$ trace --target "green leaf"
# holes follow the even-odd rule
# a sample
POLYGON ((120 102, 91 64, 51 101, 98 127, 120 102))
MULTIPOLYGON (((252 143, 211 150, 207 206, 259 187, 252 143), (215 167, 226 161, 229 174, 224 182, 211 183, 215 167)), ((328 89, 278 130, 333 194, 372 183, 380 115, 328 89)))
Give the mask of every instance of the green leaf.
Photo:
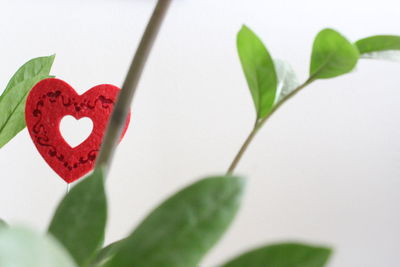
POLYGON ((379 35, 377 36, 373 36, 369 37, 359 40, 355 43, 360 53, 362 58, 381 59, 400 61, 400 36, 388 35, 379 35))
POLYGON ((95 259, 90 265, 92 267, 99 266, 103 266, 112 259, 118 250, 120 245, 121 245, 124 240, 125 239, 114 242, 103 248, 98 252, 95 259))
POLYGON ((274 105, 277 85, 277 77, 272 59, 268 51, 260 39, 247 27, 243 25, 237 36, 237 49, 242 66, 254 103, 257 115, 257 119, 262 119, 269 113, 274 105))
POLYGON ((239 207, 244 185, 243 179, 237 177, 223 176, 203 179, 185 188, 168 199, 152 212, 139 226, 133 233, 122 242, 116 254, 105 267, 129 267, 133 266, 148 267, 189 267, 196 266, 209 249, 219 240, 232 221, 239 207))
POLYGON ((24 115, 26 99, 29 92, 36 83, 45 78, 49 77, 49 72, 55 57, 53 54, 52 56, 35 58, 29 61, 19 68, 17 72, 12 77, 3 93, 0 97, 0 148, 10 141, 15 135, 25 128, 25 115, 24 115))
POLYGON ((71 257, 63 247, 55 240, 50 236, 43 235, 26 229, 14 228, 0 228, 0 267, 56 267, 74 267, 76 266, 71 257))
POLYGON ((339 33, 331 29, 324 29, 318 33, 314 41, 311 59, 310 70, 310 80, 332 78, 350 72, 355 67, 359 57, 358 49, 344 37, 339 33))
POLYGON ((275 104, 279 103, 279 102, 289 94, 300 85, 297 78, 296 74, 291 66, 286 62, 281 60, 275 59, 274 62, 275 68, 277 73, 278 81, 275 104))
POLYGON ((280 244, 276 244, 263 247, 250 251, 223 265, 222 267, 259 267, 263 266, 274 267, 322 267, 326 265, 331 253, 331 249, 324 247, 319 247, 296 243, 284 243, 280 244))
POLYGON ((0 228, 3 228, 8 226, 6 222, 4 220, 0 219, 0 228))
POLYGON ((104 238, 107 215, 107 204, 104 186, 103 175, 102 171, 98 170, 78 184, 66 195, 59 205, 49 227, 49 232, 60 241, 73 257, 80 266, 87 264, 94 256, 96 251, 101 248, 104 238))

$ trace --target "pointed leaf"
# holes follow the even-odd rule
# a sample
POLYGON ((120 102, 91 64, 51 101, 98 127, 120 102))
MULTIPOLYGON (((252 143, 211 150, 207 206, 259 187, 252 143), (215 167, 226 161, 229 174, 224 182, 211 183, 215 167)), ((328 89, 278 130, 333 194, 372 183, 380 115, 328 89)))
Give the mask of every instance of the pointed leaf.
POLYGON ((49 227, 49 232, 60 241, 73 257, 79 265, 85 265, 93 258, 96 251, 102 246, 105 230, 107 214, 107 206, 104 188, 104 184, 102 171, 97 171, 72 188, 72 189, 64 198, 59 205, 49 227))
POLYGON ((314 41, 311 59, 310 70, 310 80, 331 78, 350 72, 355 67, 359 57, 358 49, 344 37, 339 33, 331 29, 325 29, 319 32, 314 41))
POLYGON ((284 267, 323 267, 327 262, 331 253, 331 249, 324 247, 319 247, 296 243, 285 243, 281 244, 278 244, 262 247, 248 252, 225 264, 221 267, 259 267, 263 266, 284 267))
POLYGON ((373 36, 362 39, 356 42, 355 44, 359 50, 362 58, 379 59, 384 59, 389 60, 400 61, 400 36, 388 35, 379 35, 377 36, 373 36))
POLYGON ((17 134, 25 128, 25 118, 24 114, 25 108, 25 104, 27 96, 32 87, 38 82, 43 79, 49 77, 49 74, 55 55, 45 57, 39 57, 31 60, 26 63, 14 74, 0 98, 0 148, 8 142, 17 134))
POLYGON ((275 59, 274 62, 275 67, 277 74, 278 79, 278 83, 276 97, 275 104, 279 102, 289 94, 300 85, 297 78, 296 74, 291 66, 291 65, 286 62, 281 60, 275 59))
POLYGON ((133 266, 148 267, 187 267, 196 266, 209 249, 219 240, 232 221, 238 209, 244 185, 241 178, 227 176, 207 178, 199 181, 182 190, 165 201, 146 218, 132 234, 123 241, 114 257, 104 266, 111 267, 129 267, 133 266))
POLYGON ((260 39, 247 27, 244 25, 237 35, 237 47, 239 56, 242 66, 254 103, 258 119, 264 118, 270 111, 274 105, 277 85, 277 77, 272 59, 268 51, 260 39))
POLYGON ((50 236, 46 236, 26 229, 14 228, 0 228, 0 267, 56 267, 76 267, 76 266, 71 257, 63 247, 55 240, 50 236))

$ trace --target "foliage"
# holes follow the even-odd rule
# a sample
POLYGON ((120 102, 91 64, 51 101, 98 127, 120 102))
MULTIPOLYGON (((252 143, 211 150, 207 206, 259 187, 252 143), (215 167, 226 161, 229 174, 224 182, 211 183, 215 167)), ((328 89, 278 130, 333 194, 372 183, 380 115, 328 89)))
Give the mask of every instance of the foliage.
POLYGON ((10 141, 12 138, 25 128, 25 106, 27 95, 34 85, 42 79, 50 77, 49 74, 55 55, 50 56, 34 58, 20 67, 10 80, 6 88, 0 97, 0 148, 10 141))
POLYGON ((211 177, 203 179, 185 188, 168 199, 151 213, 147 217, 120 245, 118 252, 106 267, 151 266, 197 266, 202 258, 214 244, 218 241, 233 219, 238 209, 243 189, 243 180, 236 177, 211 177))
POLYGON ((400 61, 400 36, 386 35, 379 35, 377 36, 373 36, 369 37, 359 40, 355 43, 360 53, 362 58, 380 59, 384 59, 396 61, 400 61))
POLYGON ((277 244, 261 247, 245 253, 225 264, 221 267, 240 267, 244 266, 249 267, 269 266, 280 267, 290 267, 294 266, 311 267, 316 267, 325 266, 331 253, 331 248, 311 246, 298 243, 283 243, 281 244, 277 244))
POLYGON ((319 32, 314 41, 311 58, 310 71, 310 80, 331 78, 339 76, 352 71, 356 65, 359 57, 359 53, 357 47, 336 31, 331 29, 325 29, 319 32))
POLYGON ((0 266, 5 267, 11 266, 14 267, 55 267, 53 266, 62 267, 76 267, 76 265, 68 253, 52 236, 39 234, 30 230, 22 228, 16 228, 0 228, 0 266))
POLYGON ((257 114, 257 119, 264 118, 271 110, 274 104, 277 84, 277 76, 275 70, 273 61, 267 49, 258 37, 247 27, 244 25, 237 35, 237 47, 240 60, 242 64, 243 70, 247 80, 257 114))
POLYGON ((104 238, 107 216, 107 207, 104 183, 103 172, 99 169, 81 182, 70 191, 58 206, 49 227, 49 232, 60 241, 73 257, 79 265, 84 266, 94 257, 97 250, 101 248, 104 238))
MULTIPOLYGON (((63 266, 120 267, 129 266, 152 267, 158 266, 173 267, 195 267, 222 236, 233 220, 240 206, 244 185, 244 179, 230 175, 257 131, 274 112, 279 107, 298 92, 315 80, 331 78, 351 72, 361 58, 368 54, 400 50, 400 36, 375 36, 362 39, 353 44, 334 29, 325 29, 317 34, 312 48, 309 77, 304 83, 298 83, 295 73, 288 63, 273 58, 258 36, 244 25, 237 35, 237 46, 239 57, 253 100, 256 112, 256 125, 235 159, 227 175, 208 177, 189 185, 164 201, 145 218, 140 225, 125 238, 102 249, 107 217, 107 202, 103 171, 99 169, 79 183, 60 202, 51 221, 47 235, 42 235, 30 230, 10 227, 0 219, 0 267, 38 266, 43 267, 63 266)), ((24 102, 29 91, 35 83, 48 76, 54 56, 33 59, 22 66, 12 78, 0 98, 0 148, 24 128, 24 102)), ((331 253, 328 247, 294 243, 280 243, 266 245, 246 253, 220 266, 225 267, 245 266, 250 267, 272 266, 277 267, 324 267, 331 253)))

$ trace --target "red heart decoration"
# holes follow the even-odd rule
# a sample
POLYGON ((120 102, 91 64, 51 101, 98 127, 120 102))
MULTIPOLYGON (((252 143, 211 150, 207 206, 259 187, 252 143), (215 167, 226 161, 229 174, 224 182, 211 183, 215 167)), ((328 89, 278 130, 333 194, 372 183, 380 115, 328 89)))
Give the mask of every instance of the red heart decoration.
MULTIPOLYGON (((93 169, 106 127, 120 89, 115 86, 107 84, 99 85, 92 88, 80 96, 76 92, 69 84, 61 80, 53 78, 49 78, 41 81, 34 86, 27 99, 25 110, 25 115, 27 127, 31 137, 39 152, 52 169, 64 180, 68 183, 75 181, 93 169), (91 119, 93 123, 93 129, 88 138, 79 145, 73 148, 69 145, 61 135, 59 127, 62 117, 70 115, 79 120, 81 117, 87 117, 91 119)), ((129 124, 130 118, 129 114, 121 139, 124 135, 129 124)))

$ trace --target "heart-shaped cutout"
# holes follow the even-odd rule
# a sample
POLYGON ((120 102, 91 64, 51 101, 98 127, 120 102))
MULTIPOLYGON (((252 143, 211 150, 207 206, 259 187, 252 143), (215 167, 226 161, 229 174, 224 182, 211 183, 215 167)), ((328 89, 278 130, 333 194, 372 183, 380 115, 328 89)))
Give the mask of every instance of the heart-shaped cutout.
POLYGON ((63 117, 60 123, 60 132, 62 136, 65 140, 71 147, 71 148, 75 148, 86 140, 92 132, 93 128, 93 123, 91 119, 87 117, 84 117, 78 120, 70 115, 68 115, 63 117))
MULTIPOLYGON (((74 89, 64 81, 53 78, 49 78, 41 81, 34 86, 28 96, 25 108, 25 115, 27 127, 31 137, 39 152, 52 169, 64 180, 68 183, 75 181, 93 169, 95 162, 109 118, 120 90, 117 86, 106 84, 96 86, 79 96, 74 89), (77 120, 86 117, 93 121, 93 129, 90 135, 82 143, 75 147, 71 147, 65 140, 60 132, 60 123, 63 117, 71 115, 77 120)), ((122 138, 129 124, 130 115, 125 124, 125 128, 121 136, 122 138)))

